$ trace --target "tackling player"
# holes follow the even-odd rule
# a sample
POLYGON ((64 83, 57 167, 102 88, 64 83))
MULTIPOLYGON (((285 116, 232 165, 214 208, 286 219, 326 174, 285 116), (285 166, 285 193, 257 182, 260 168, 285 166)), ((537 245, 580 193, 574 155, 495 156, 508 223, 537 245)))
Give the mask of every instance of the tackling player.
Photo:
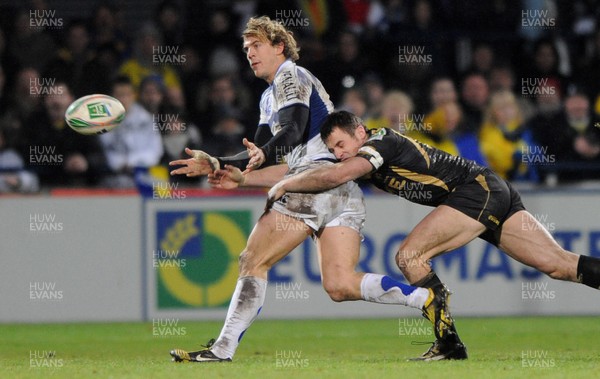
MULTIPOLYGON (((408 305, 422 310, 424 315, 433 322, 436 335, 446 334, 453 323, 446 306, 447 290, 441 285, 431 289, 417 288, 403 284, 383 275, 355 272, 359 257, 360 233, 365 217, 364 203, 361 191, 355 183, 349 182, 321 194, 293 194, 285 201, 274 203, 273 211, 262 215, 254 228, 240 257, 239 277, 221 333, 216 341, 211 340, 205 349, 191 352, 176 348, 170 352, 174 361, 207 362, 231 361, 243 335, 259 313, 265 300, 268 269, 295 248, 309 235, 316 236, 323 286, 334 301, 363 300, 380 303, 408 305)), ((184 165, 170 173, 191 176, 205 175, 217 170, 225 163, 239 167, 256 168, 264 163, 272 164, 287 155, 287 165, 271 166, 280 178, 289 167, 288 175, 319 166, 333 165, 336 159, 327 149, 320 137, 320 126, 333 107, 323 86, 310 72, 294 63, 298 58, 296 43, 291 34, 281 24, 264 17, 250 19, 243 34, 243 46, 254 75, 270 83, 260 99, 260 120, 256 140, 260 148, 244 139, 248 150, 233 157, 215 158, 201 151, 186 150, 191 159, 172 161, 170 165, 184 165)), ((260 179, 260 170, 253 176, 260 179)))
MULTIPOLYGON (((401 244, 395 259, 407 280, 414 286, 428 287, 441 282, 428 263, 430 259, 451 250, 458 248, 479 237, 493 244, 517 261, 537 269, 554 279, 570 281, 600 289, 600 259, 572 253, 563 249, 548 232, 524 207, 516 190, 492 171, 475 163, 428 146, 387 128, 368 131, 359 118, 348 112, 340 111, 329 115, 321 129, 321 135, 328 148, 342 162, 285 178, 270 189, 268 202, 274 202, 288 192, 322 191, 359 178, 367 178, 378 188, 417 203, 435 207, 411 232, 401 244), (415 196, 414 191, 426 191, 429 196, 415 196), (522 228, 524 222, 538 226, 534 228, 522 228)), ((455 334, 450 333, 436 342, 422 357, 426 359, 454 352, 455 334)))

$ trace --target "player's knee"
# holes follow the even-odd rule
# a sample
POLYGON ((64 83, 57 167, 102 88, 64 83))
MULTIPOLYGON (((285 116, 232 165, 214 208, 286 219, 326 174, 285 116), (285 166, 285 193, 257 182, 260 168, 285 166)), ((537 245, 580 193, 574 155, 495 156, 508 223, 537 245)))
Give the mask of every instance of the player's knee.
POLYGON ((259 271, 267 269, 262 267, 261 262, 253 252, 253 251, 246 248, 240 255, 238 260, 239 264, 239 270, 240 276, 257 275, 259 271))
POLYGON ((404 254, 402 250, 398 250, 395 256, 395 259, 398 266, 400 268, 406 267, 408 260, 406 256, 404 254))
POLYGON ((336 280, 335 282, 331 281, 324 281, 323 286, 326 292, 333 301, 337 302, 341 302, 349 299, 350 292, 348 288, 344 284, 344 283, 336 280))
POLYGON ((566 255, 567 254, 564 250, 560 250, 550 256, 556 257, 545 262, 538 269, 542 272, 548 276, 553 279, 560 280, 570 280, 572 275, 571 274, 570 269, 566 255))
POLYGON ((553 279, 560 280, 569 280, 570 276, 568 271, 563 267, 559 265, 555 265, 542 271, 551 278, 553 279))
POLYGON ((245 273, 250 267, 250 262, 251 258, 247 250, 244 250, 240 255, 238 259, 238 263, 240 276, 243 276, 245 273))
POLYGON ((424 260, 422 254, 416 253, 415 250, 408 249, 404 249, 401 247, 396 254, 395 258, 398 266, 401 270, 410 270, 411 268, 415 268, 420 266, 424 266, 428 263, 427 260, 424 260))

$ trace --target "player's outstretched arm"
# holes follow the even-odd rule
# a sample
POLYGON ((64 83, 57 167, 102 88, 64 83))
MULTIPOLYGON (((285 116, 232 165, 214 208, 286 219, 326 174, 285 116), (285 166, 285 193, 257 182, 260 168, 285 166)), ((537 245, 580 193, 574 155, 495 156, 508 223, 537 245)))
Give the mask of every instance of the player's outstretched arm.
POLYGON ((359 157, 352 157, 342 162, 315 169, 308 170, 296 175, 286 178, 273 186, 269 192, 268 197, 268 201, 275 201, 280 198, 287 192, 318 192, 334 188, 349 181, 357 179, 369 173, 373 170, 373 166, 366 159, 359 157))
POLYGON ((224 169, 218 170, 208 175, 208 182, 213 188, 226 189, 232 189, 243 186, 246 187, 270 187, 281 180, 288 169, 287 164, 279 164, 281 165, 271 166, 258 170, 245 173, 242 173, 240 169, 234 166, 229 165, 225 165, 224 169))
POLYGON ((244 174, 248 173, 256 168, 260 167, 266 160, 265 156, 264 151, 253 143, 244 138, 243 141, 244 146, 246 146, 248 155, 250 159, 245 169, 244 174))
POLYGON ((220 168, 219 160, 200 150, 192 150, 188 148, 185 148, 185 152, 192 158, 176 160, 169 162, 169 166, 183 166, 170 172, 171 175, 181 175, 185 174, 186 176, 191 177, 206 175, 220 168))
POLYGON ((292 104, 278 111, 278 115, 280 130, 274 135, 271 134, 268 128, 263 125, 258 127, 255 139, 255 144, 244 141, 250 159, 246 167, 246 172, 256 169, 262 165, 272 165, 277 163, 281 156, 291 152, 293 148, 301 144, 304 133, 309 121, 310 111, 308 107, 302 104, 292 104))
POLYGON ((289 153, 295 147, 301 144, 305 129, 308 122, 310 113, 307 106, 300 104, 293 104, 278 111, 278 115, 280 128, 276 135, 272 135, 268 124, 262 124, 258 126, 253 143, 244 138, 242 143, 247 149, 233 156, 223 157, 214 157, 221 166, 230 165, 243 169, 245 173, 257 169, 262 166, 269 166, 277 164, 282 155, 289 153))

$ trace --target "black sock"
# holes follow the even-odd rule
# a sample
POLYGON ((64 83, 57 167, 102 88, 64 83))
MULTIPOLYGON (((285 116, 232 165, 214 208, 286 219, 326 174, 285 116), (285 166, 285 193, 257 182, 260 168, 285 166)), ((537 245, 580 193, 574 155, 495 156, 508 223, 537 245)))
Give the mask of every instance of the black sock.
MULTIPOLYGON (((428 274, 419 280, 410 284, 416 287, 431 288, 437 285, 442 285, 441 281, 435 272, 432 269, 428 274)), ((455 344, 459 343, 462 344, 462 343, 457 333, 454 323, 452 323, 447 334, 442 339, 444 343, 455 344)))
POLYGON ((426 276, 417 281, 413 283, 411 283, 411 285, 416 287, 431 288, 439 284, 442 284, 441 280, 438 277, 436 273, 432 270, 426 275, 426 276))
POLYGON ((598 258, 581 255, 578 262, 577 269, 577 277, 580 283, 584 284, 591 287, 595 289, 600 289, 600 259, 598 258))

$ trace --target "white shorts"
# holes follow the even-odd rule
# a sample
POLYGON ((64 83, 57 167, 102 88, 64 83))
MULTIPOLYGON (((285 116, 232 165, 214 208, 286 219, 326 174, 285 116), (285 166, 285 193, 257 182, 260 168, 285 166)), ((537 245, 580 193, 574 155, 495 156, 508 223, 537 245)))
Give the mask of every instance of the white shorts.
MULTIPOLYGON (((360 234, 364 224, 366 216, 365 205, 362 192, 356 182, 351 181, 330 190, 318 193, 288 193, 272 205, 274 210, 278 212, 301 220, 315 232, 327 227, 343 226, 352 228, 360 234)), ((326 164, 334 164, 328 161, 314 161, 306 165, 290 169, 285 176, 292 176, 308 169, 317 167, 326 164)))

